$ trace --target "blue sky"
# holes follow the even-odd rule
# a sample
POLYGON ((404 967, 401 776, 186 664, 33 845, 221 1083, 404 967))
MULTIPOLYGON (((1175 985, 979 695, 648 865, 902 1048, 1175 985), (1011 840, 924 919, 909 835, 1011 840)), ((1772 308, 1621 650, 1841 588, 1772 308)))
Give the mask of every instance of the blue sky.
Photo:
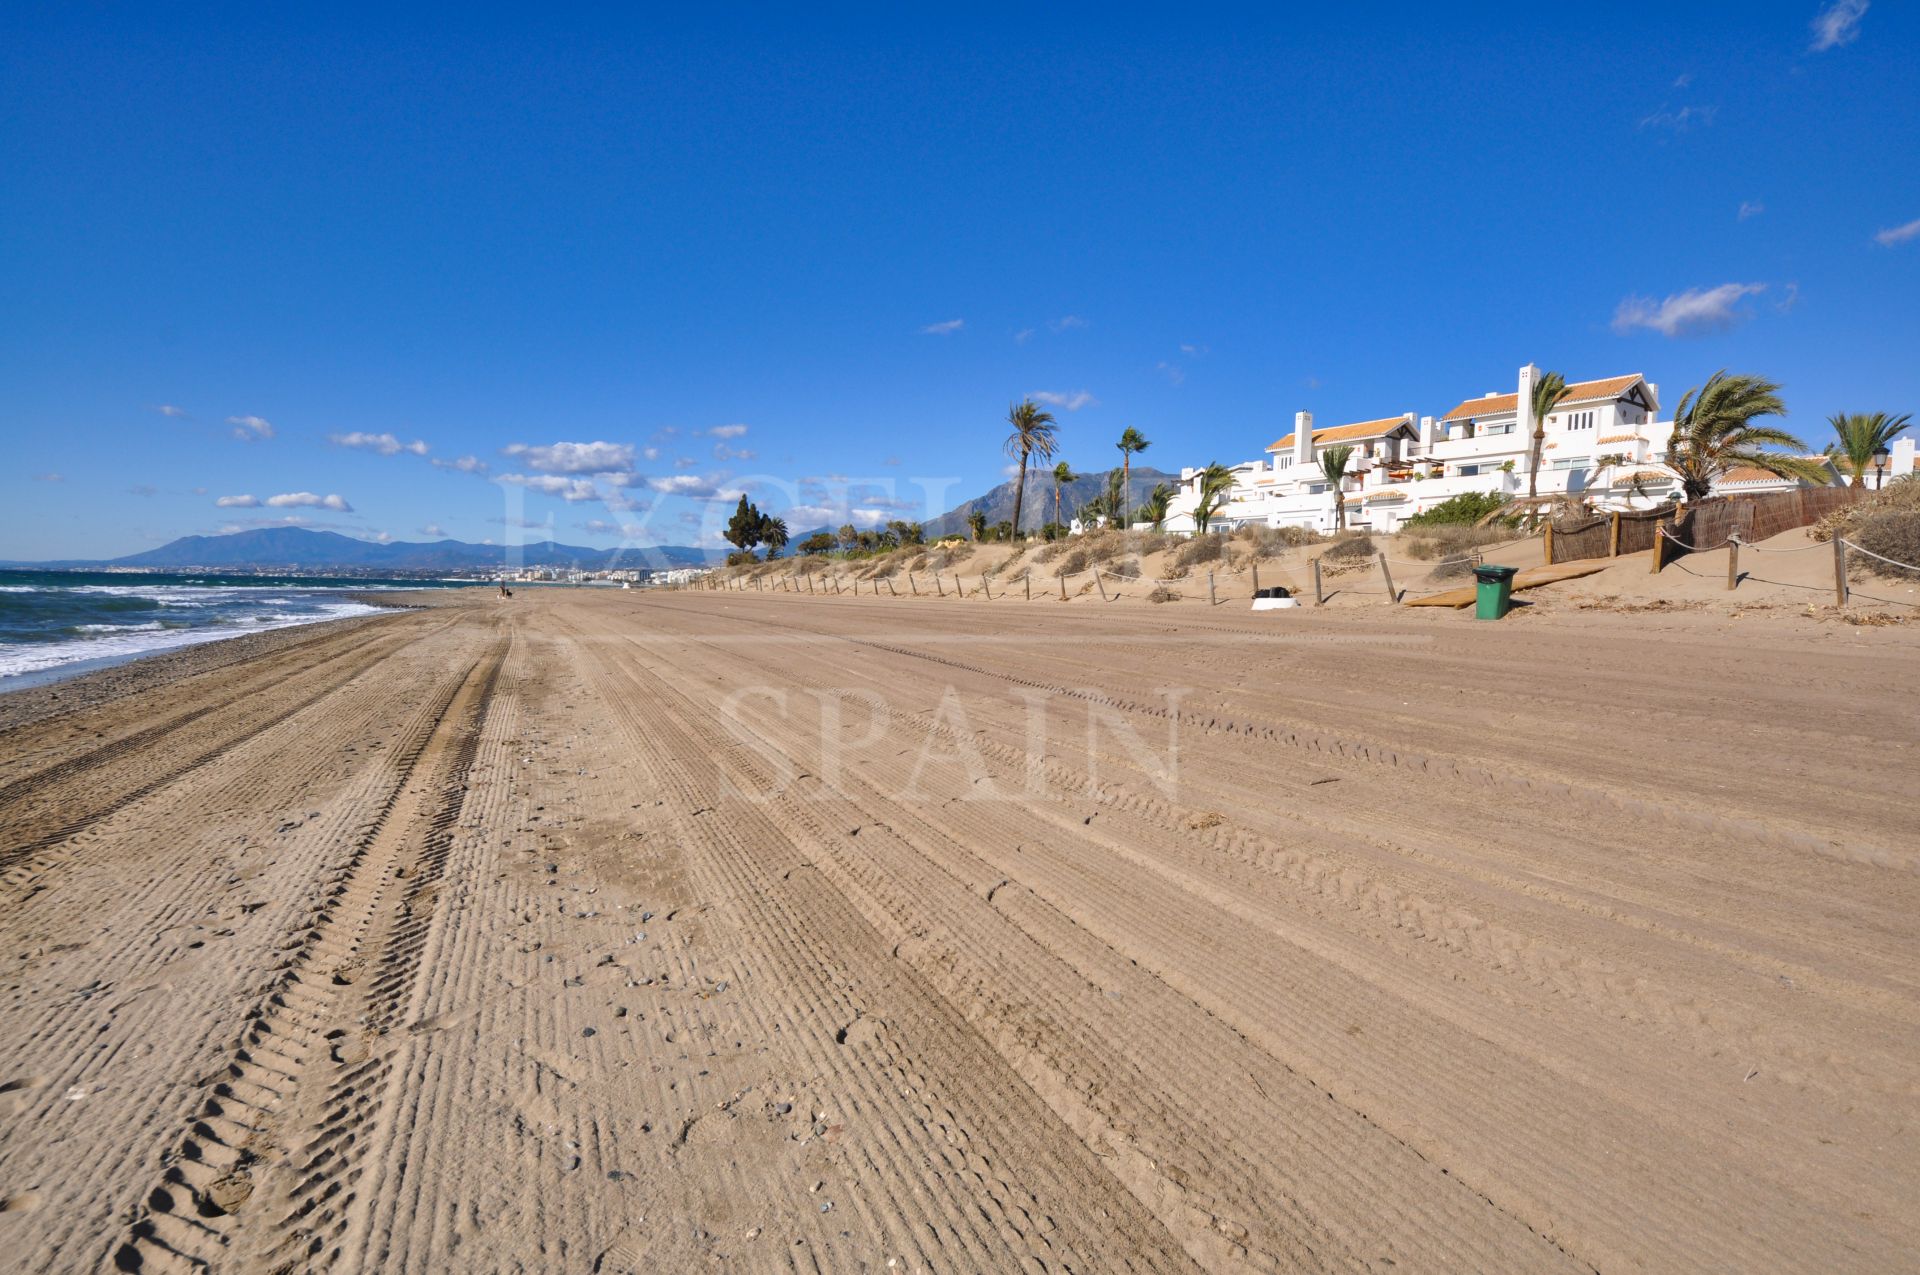
POLYGON ((0 557, 117 556, 184 534, 293 520, 371 537, 686 543, 712 536, 741 486, 802 527, 852 508, 921 517, 1000 481, 1006 404, 1030 392, 1055 396, 1064 459, 1103 468, 1128 424, 1155 441, 1142 462, 1168 468, 1255 457, 1305 409, 1323 424, 1447 408, 1537 362, 1575 379, 1641 370, 1667 402, 1723 365, 1783 381, 1794 428, 1817 445, 1834 410, 1920 411, 1920 13, 1890 0, 1689 6, 1341 6, 1319 14, 1119 8, 700 13, 369 7, 6 5, 0 27, 0 412, 9 448, 0 557))

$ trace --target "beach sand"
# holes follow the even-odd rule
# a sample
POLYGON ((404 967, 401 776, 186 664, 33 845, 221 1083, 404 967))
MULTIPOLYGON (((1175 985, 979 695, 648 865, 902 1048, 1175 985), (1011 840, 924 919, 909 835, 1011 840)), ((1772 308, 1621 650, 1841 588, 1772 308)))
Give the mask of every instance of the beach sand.
POLYGON ((1066 1270, 1901 1271, 1920 1257, 1920 843, 1914 815, 1920 625, 1857 626, 1794 601, 1748 610, 1608 604, 1604 575, 1539 591, 1543 602, 1500 624, 1373 603, 1260 614, 1224 607, 521 589, 511 601, 466 595, 28 693, 0 713, 0 1251, 9 1270, 309 1271, 1066 1270))

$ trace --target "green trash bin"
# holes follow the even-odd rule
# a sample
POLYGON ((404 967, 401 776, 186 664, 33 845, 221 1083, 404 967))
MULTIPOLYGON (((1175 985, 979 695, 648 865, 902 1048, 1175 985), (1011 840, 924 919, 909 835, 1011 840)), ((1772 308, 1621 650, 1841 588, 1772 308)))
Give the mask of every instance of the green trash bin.
POLYGON ((1513 577, 1517 574, 1517 568, 1497 565, 1480 565, 1473 568, 1477 584, 1476 597, 1476 618, 1482 620, 1497 620, 1503 618, 1510 610, 1513 577))

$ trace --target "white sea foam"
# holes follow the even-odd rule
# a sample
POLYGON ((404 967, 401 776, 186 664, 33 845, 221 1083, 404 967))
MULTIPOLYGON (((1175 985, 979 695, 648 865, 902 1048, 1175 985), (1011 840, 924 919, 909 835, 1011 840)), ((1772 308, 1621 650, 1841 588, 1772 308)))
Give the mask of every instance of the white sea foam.
POLYGON ((272 629, 292 627, 376 612, 383 609, 362 603, 342 601, 321 604, 315 614, 294 617, 258 616, 255 623, 167 629, 160 626, 93 626, 118 630, 61 642, 0 647, 0 679, 53 669, 69 664, 106 659, 129 659, 166 650, 227 639, 272 629))

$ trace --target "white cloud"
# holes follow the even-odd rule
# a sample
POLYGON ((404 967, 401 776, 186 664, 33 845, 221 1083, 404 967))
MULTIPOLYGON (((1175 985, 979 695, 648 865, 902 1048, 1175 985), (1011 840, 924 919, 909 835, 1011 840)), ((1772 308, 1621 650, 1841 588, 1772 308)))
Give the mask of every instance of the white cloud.
POLYGON ((543 521, 527 519, 522 517, 504 516, 487 519, 488 521, 519 529, 550 531, 553 525, 551 518, 543 521))
POLYGON ((1177 365, 1163 360, 1156 364, 1156 369, 1166 376, 1170 383, 1177 386, 1183 383, 1185 378, 1184 370, 1177 365))
POLYGON ((1693 75, 1690 73, 1682 73, 1675 78, 1672 85, 1676 89, 1683 89, 1689 86, 1693 80, 1693 75))
POLYGON ((171 404, 159 404, 153 409, 163 416, 174 419, 187 419, 189 415, 185 409, 171 404))
POLYGON ((337 512, 352 512, 352 506, 338 494, 321 495, 303 491, 278 494, 267 498, 264 502, 267 507, 282 508, 296 507, 323 508, 337 512))
POLYGON ((487 463, 472 455, 466 455, 452 460, 437 458, 432 458, 429 463, 438 468, 467 474, 484 475, 490 468, 487 463))
POLYGON ((158 494, 159 489, 155 486, 150 484, 136 484, 127 489, 128 494, 145 497, 150 497, 158 494))
POLYGON ((434 538, 445 538, 447 534, 442 527, 435 523, 429 522, 419 528, 419 534, 434 538))
POLYGON ((598 441, 589 443, 561 442, 544 446, 513 444, 503 449, 504 454, 518 458, 530 469, 551 474, 581 474, 606 473, 630 469, 634 461, 634 449, 630 445, 598 441))
POLYGON ((59 483, 64 481, 64 476, 57 472, 46 472, 34 476, 36 481, 51 483, 59 483))
POLYGON ((600 499, 600 494, 592 480, 585 478, 574 478, 558 475, 531 475, 511 473, 497 476, 494 481, 557 496, 569 503, 579 503, 600 499))
POLYGON ((756 459, 757 454, 753 449, 731 447, 726 442, 720 442, 715 444, 712 450, 712 454, 715 460, 725 462, 739 460, 749 461, 756 459))
POLYGON ((743 436, 750 431, 748 425, 735 423, 716 426, 704 431, 707 435, 720 439, 735 439, 743 436))
POLYGON ((1075 314, 1069 314, 1049 322, 1048 326, 1053 332, 1058 333, 1086 327, 1089 321, 1075 314))
POLYGON ((1880 230, 1875 236, 1875 241, 1882 246, 1890 247, 1920 238, 1920 218, 1898 226, 1880 230))
POLYGON ((1035 329, 1030 327, 1019 330, 1012 336, 1016 344, 1025 344, 1031 337, 1035 333, 1035 329))
POLYGON ((719 479, 693 474, 676 475, 646 478, 646 485, 654 491, 662 494, 695 497, 711 497, 720 494, 719 479))
POLYGON ((239 415, 227 417, 227 424, 234 426, 233 436, 244 441, 252 441, 275 438, 275 429, 269 421, 257 415, 239 415))
POLYGON ((1822 52, 1848 44, 1857 38, 1861 21, 1869 7, 1869 0, 1838 0, 1821 12, 1811 24, 1814 37, 1810 48, 1814 52, 1822 52))
POLYGON ((249 495, 223 496, 216 499, 216 507, 225 508, 257 508, 261 503, 254 495, 249 495))
POLYGON ((1195 343, 1181 343, 1179 347, 1181 352, 1190 356, 1202 356, 1210 352, 1207 346, 1195 343))
POLYGON ((1639 123, 1639 128, 1664 128, 1676 132, 1685 132, 1695 127, 1711 125, 1715 121, 1719 107, 1715 105, 1689 105, 1673 108, 1663 105, 1660 109, 1642 118, 1639 123))
POLYGON ((928 335, 950 335, 961 331, 964 327, 965 319, 958 318, 927 325, 921 328, 920 333, 928 335))
POLYGON ((1744 221, 1759 215, 1765 212, 1765 205, 1756 201, 1742 201, 1738 209, 1737 220, 1744 221))
POLYGON ((390 532, 383 530, 372 533, 364 538, 368 539, 376 543, 383 544, 391 543, 393 538, 390 532))
POLYGON ((1766 284, 1727 283, 1711 288, 1686 290, 1657 302, 1649 297, 1628 297, 1620 303, 1612 323, 1614 330, 1623 334, 1641 328, 1657 331, 1668 337, 1674 337, 1729 328, 1745 316, 1738 303, 1745 298, 1766 291, 1766 284))
POLYGON ((417 440, 405 444, 390 432, 375 434, 355 431, 350 433, 329 435, 329 441, 338 446, 373 451, 382 456, 393 456, 404 452, 417 456, 426 456, 429 449, 425 441, 417 440))
POLYGON ((641 451, 641 458, 648 461, 654 461, 658 459, 660 455, 660 449, 656 446, 646 446, 641 451))
POLYGON ((1088 391, 1083 389, 1075 392, 1034 391, 1031 396, 1036 401, 1071 412, 1077 411, 1085 407, 1097 406, 1099 401, 1088 391))

